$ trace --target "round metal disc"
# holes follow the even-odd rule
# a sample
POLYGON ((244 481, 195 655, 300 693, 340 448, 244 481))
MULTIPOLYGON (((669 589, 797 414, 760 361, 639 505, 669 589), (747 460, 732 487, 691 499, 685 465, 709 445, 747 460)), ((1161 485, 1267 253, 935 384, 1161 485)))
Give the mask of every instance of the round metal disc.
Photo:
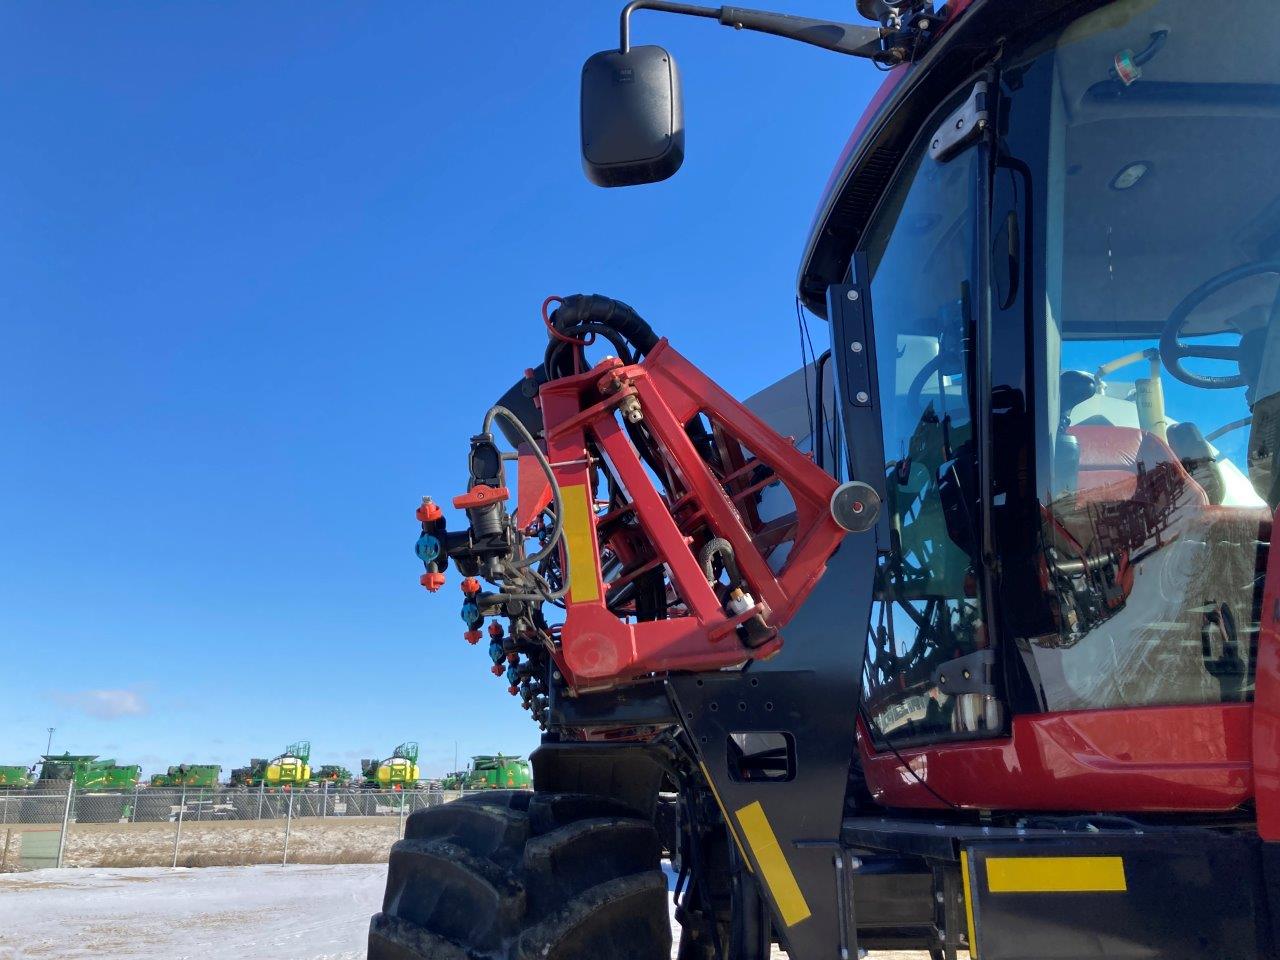
POLYGON ((867 484, 859 481, 849 481, 838 487, 831 497, 830 508, 832 516, 838 525, 847 531, 857 533, 865 531, 874 525, 879 514, 881 503, 879 497, 873 488, 867 484))

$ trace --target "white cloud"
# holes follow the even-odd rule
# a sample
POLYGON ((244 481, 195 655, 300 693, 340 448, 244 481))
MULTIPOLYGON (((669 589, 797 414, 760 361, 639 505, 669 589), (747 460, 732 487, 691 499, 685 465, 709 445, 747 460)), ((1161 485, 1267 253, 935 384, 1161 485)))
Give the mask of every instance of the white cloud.
POLYGON ((90 716, 100 719, 115 719, 146 714, 149 708, 145 700, 137 691, 125 689, 100 689, 82 691, 53 693, 52 699, 61 704, 77 709, 90 716))

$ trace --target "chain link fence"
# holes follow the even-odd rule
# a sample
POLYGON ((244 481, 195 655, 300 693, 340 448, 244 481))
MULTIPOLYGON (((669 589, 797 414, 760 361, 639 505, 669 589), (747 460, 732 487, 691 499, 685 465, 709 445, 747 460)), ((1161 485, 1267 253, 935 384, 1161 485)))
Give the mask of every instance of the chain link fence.
POLYGON ((102 836, 147 838, 148 862, 159 864, 158 847, 165 846, 163 859, 173 865, 202 863, 200 844, 211 845, 219 823, 234 831, 237 823, 269 837, 281 849, 277 862, 289 863, 291 834, 299 827, 313 835, 332 820, 331 829, 359 834, 364 823, 370 836, 402 837, 405 819, 414 812, 459 798, 462 793, 433 787, 405 790, 378 790, 326 785, 299 789, 214 787, 156 788, 141 786, 130 791, 88 791, 75 789, 73 783, 43 783, 35 787, 0 792, 0 836, 5 847, 0 868, 63 866, 68 835, 78 838, 88 830, 102 836), (276 821, 279 827, 270 827, 265 821, 276 821), (187 832, 185 851, 183 832, 187 832))
POLYGON ((309 817, 400 816, 456 798, 457 792, 431 788, 404 790, 378 790, 329 786, 291 790, 217 787, 163 788, 139 787, 131 791, 78 791, 65 783, 44 783, 38 787, 0 792, 0 826, 70 823, 127 823, 177 821, 262 820, 309 817))

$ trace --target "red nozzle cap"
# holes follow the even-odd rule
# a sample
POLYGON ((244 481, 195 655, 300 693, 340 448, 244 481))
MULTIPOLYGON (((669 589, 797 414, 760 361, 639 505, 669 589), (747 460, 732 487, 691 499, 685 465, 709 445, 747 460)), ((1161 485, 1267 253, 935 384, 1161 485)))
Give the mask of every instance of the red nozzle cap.
POLYGON ((482 635, 480 630, 466 630, 463 635, 465 640, 470 644, 474 645, 478 643, 482 635))
POLYGON ((509 499, 509 491, 504 487, 495 487, 479 484, 466 493, 453 498, 453 506, 458 509, 469 509, 487 506, 509 499))
POLYGON ((491 672, 496 676, 502 676, 505 672, 504 666, 500 663, 492 665, 491 672))
POLYGON ((514 665, 518 663, 519 658, 518 654, 513 652, 507 654, 507 663, 514 665))
POLYGON ((417 508, 416 517, 419 521, 424 523, 438 521, 442 516, 442 511, 439 506, 432 502, 425 501, 417 508))
POLYGON ((480 592, 480 582, 475 578, 471 577, 467 577, 460 584, 463 594, 473 594, 480 592))
POLYGON ((512 685, 508 687, 508 693, 513 696, 517 695, 518 691, 518 686, 512 685))
POLYGON ((504 631, 500 623, 496 621, 491 621, 488 626, 488 632, 490 637, 496 640, 502 638, 504 631))
POLYGON ((429 572, 423 574, 420 578, 420 584, 429 591, 434 593, 440 589, 445 583, 445 574, 438 572, 429 572))

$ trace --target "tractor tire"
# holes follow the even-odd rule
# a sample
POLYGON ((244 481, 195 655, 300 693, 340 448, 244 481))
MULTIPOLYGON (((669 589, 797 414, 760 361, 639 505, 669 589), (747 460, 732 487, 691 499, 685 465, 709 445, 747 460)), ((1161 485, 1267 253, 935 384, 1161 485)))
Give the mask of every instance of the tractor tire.
POLYGON ((661 847, 653 825, 616 801, 591 796, 520 791, 489 791, 411 814, 406 823, 405 838, 392 847, 382 912, 371 918, 368 960, 597 960, 668 960, 672 944, 667 881, 661 869, 661 847))

